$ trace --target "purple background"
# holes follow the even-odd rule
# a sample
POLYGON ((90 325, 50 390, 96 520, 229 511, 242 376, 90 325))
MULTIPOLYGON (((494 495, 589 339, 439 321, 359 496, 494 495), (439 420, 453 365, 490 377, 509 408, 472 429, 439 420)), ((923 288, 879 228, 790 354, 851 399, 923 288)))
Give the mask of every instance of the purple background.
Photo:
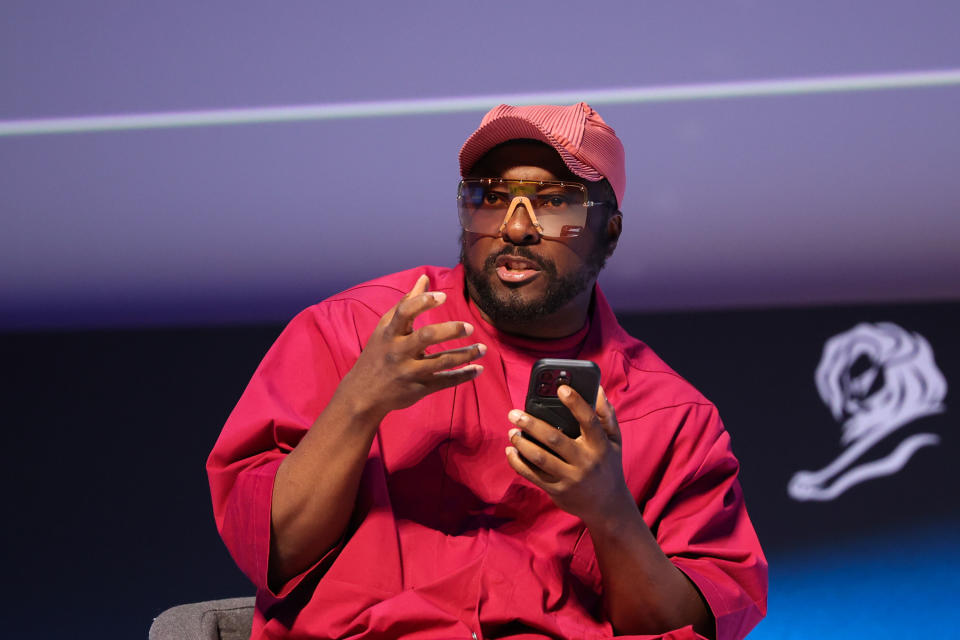
MULTIPOLYGON (((0 120, 487 95, 960 68, 958 4, 862 1, 831 3, 600 3, 564 2, 466 3, 250 3, 6 2, 0 10, 0 120)), ((367 278, 423 263, 455 263, 458 231, 454 209, 457 151, 483 113, 466 113, 170 129, 0 137, 0 328, 123 326, 283 320, 302 307, 367 278)), ((626 144, 628 163, 624 240, 601 280, 618 311, 912 300, 950 300, 959 298, 960 86, 934 88, 597 106, 626 144)))

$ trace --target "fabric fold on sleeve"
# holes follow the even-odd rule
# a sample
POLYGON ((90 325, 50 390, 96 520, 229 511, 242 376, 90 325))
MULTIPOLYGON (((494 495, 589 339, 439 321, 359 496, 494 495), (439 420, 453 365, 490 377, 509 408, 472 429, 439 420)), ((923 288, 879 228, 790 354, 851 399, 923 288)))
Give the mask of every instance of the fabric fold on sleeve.
POLYGON ((739 465, 730 448, 729 437, 712 405, 700 405, 690 410, 686 418, 685 434, 675 442, 677 468, 673 475, 679 480, 669 493, 670 497, 655 525, 658 542, 666 555, 694 583, 705 599, 715 619, 718 640, 732 640, 743 638, 766 615, 767 563, 746 510, 738 478, 739 465))
POLYGON ((343 371, 352 366, 350 345, 339 344, 336 349, 330 348, 322 328, 342 321, 343 304, 309 308, 293 319, 265 356, 230 416, 207 462, 207 468, 217 527, 229 551, 241 570, 259 590, 279 599, 289 594, 309 575, 339 551, 336 547, 320 558, 308 569, 273 590, 268 583, 271 536, 271 511, 273 488, 277 471, 284 458, 299 442, 332 397, 343 371))

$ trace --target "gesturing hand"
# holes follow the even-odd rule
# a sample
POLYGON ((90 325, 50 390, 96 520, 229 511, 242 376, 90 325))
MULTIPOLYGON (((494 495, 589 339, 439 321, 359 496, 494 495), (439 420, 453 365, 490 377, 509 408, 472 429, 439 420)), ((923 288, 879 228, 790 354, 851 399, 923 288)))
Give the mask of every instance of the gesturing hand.
POLYGON ((393 410, 408 407, 430 393, 473 379, 482 371, 482 365, 461 366, 483 355, 486 351, 486 345, 478 344, 425 355, 427 347, 447 341, 468 336, 473 332, 473 326, 466 322, 452 321, 428 325, 414 331, 413 322, 417 316, 444 303, 446 296, 443 292, 428 292, 429 278, 422 274, 411 290, 392 308, 383 315, 353 367, 344 378, 338 391, 347 389, 359 412, 368 413, 380 419, 393 410))
POLYGON ((579 517, 588 525, 614 517, 625 509, 636 509, 624 479, 622 464, 622 439, 613 408, 608 402, 601 386, 595 411, 574 389, 562 385, 558 390, 558 397, 580 423, 581 435, 574 439, 567 436, 557 428, 520 410, 512 410, 508 415, 509 420, 519 428, 510 429, 508 436, 512 445, 505 448, 509 464, 517 473, 545 491, 559 508, 579 517), (521 434, 526 433, 542 443, 543 448, 521 434))

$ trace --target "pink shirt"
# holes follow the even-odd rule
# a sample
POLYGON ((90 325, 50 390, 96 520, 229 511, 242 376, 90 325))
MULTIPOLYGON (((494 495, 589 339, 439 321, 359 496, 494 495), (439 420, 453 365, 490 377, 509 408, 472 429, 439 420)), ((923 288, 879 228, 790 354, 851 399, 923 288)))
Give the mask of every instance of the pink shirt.
MULTIPOLYGON (((623 332, 598 287, 589 326, 574 336, 556 341, 532 341, 503 334, 482 320, 465 296, 462 267, 422 267, 364 283, 309 308, 294 318, 266 355, 225 426, 207 464, 217 525, 235 561, 258 588, 253 638, 501 638, 607 638, 614 632, 603 616, 601 578, 589 534, 579 519, 558 509, 543 492, 514 473, 505 459, 509 409, 522 407, 530 365, 541 356, 591 359, 601 367, 603 387, 616 410, 623 436, 623 463, 627 484, 663 551, 701 590, 717 621, 718 639, 741 638, 765 615, 767 586, 766 562, 744 507, 729 439, 713 406, 644 345, 623 332), (313 423, 360 352, 381 315, 395 304, 423 272, 429 274, 432 290, 447 292, 447 303, 419 317, 415 326, 450 320, 469 320, 477 329, 469 339, 437 346, 436 350, 480 342, 488 345, 483 374, 474 381, 430 395, 408 409, 392 412, 381 424, 363 473, 354 518, 339 547, 274 593, 267 586, 272 485, 278 465, 313 423)), ((697 638, 689 626, 660 638, 697 638)))

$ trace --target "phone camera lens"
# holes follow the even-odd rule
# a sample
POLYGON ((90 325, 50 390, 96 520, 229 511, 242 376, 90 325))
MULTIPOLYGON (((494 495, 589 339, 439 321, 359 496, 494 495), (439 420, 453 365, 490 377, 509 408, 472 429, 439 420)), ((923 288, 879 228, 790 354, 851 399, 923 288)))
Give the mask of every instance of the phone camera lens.
POLYGON ((563 373, 561 373, 561 376, 557 378, 556 382, 557 386, 564 385, 570 386, 569 385, 569 379, 563 376, 563 373))

